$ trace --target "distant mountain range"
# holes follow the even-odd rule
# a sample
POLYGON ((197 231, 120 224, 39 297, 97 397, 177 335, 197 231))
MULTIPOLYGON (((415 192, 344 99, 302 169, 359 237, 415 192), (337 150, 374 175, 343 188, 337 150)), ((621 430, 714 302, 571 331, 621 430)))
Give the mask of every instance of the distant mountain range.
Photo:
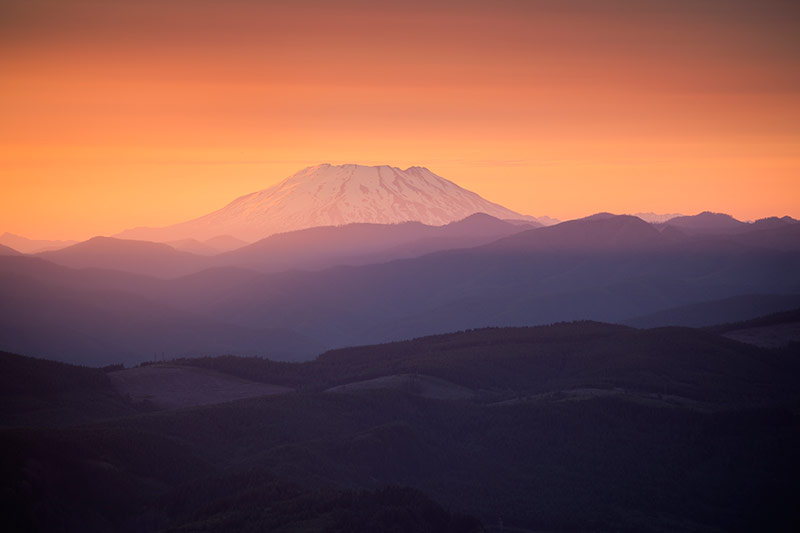
MULTIPOLYGON (((61 265, 76 268, 103 268, 167 278, 196 273, 209 268, 234 267, 270 272, 294 269, 317 270, 339 265, 361 265, 415 257, 439 251, 479 246, 542 226, 538 222, 529 220, 501 220, 479 212, 462 220, 439 226, 431 226, 416 222, 389 224, 356 223, 339 226, 325 226, 276 234, 249 245, 231 236, 219 236, 203 242, 192 239, 162 243, 105 237, 98 237, 57 250, 41 252, 38 256, 61 265)), ((690 217, 679 217, 662 224, 648 224, 634 216, 599 213, 586 218, 559 224, 560 230, 539 232, 518 238, 525 248, 533 245, 565 250, 571 246, 605 249, 634 246, 656 247, 671 243, 695 241, 709 246, 742 245, 783 249, 796 249, 800 240, 800 224, 788 217, 763 219, 752 223, 739 222, 728 215, 705 213, 690 217), (583 228, 594 235, 571 232, 567 228, 583 228), (584 221, 606 222, 586 227, 584 221)), ((517 241, 510 238, 496 247, 513 247, 517 241)), ((5 248, 0 254, 16 254, 16 250, 5 248)))
POLYGON ((462 220, 439 226, 430 226, 415 221, 395 224, 372 224, 360 223, 312 228, 273 235, 249 245, 237 246, 243 243, 229 236, 225 241, 234 248, 226 253, 209 254, 207 249, 221 238, 203 242, 189 239, 170 244, 105 237, 98 237, 58 250, 43 252, 36 256, 61 265, 76 268, 103 268, 167 278, 199 272, 209 268, 230 266, 268 272, 295 269, 319 269, 339 265, 354 265, 384 262, 449 249, 475 247, 540 225, 533 221, 506 222, 479 212, 462 220))
POLYGON ((21 255, 20 254, 20 252, 10 247, 0 244, 0 255, 5 256, 21 255))
POLYGON ((40 240, 30 239, 7 232, 0 235, 0 245, 4 245, 22 253, 36 253, 51 250, 60 249, 77 243, 79 241, 69 240, 40 240))
POLYGON ((650 212, 644 213, 633 213, 632 215, 651 223, 662 223, 674 218, 684 216, 684 215, 676 213, 666 214, 658 214, 650 212))
MULTIPOLYGON (((528 228, 480 214, 439 228, 412 223, 392 225, 361 224, 304 230, 274 236, 227 253, 210 257, 181 252, 162 244, 102 238, 34 257, 0 256, 0 297, 5 304, 0 315, 0 349, 75 361, 138 361, 162 352, 170 356, 228 353, 258 354, 287 359, 308 359, 324 348, 388 341, 486 326, 520 326, 583 319, 619 322, 693 304, 749 295, 768 295, 752 308, 762 314, 787 308, 785 296, 800 295, 800 224, 787 222, 761 230, 762 224, 745 224, 740 232, 696 233, 679 228, 649 224, 635 217, 603 214, 547 227, 528 228)), ((702 307, 708 316, 700 324, 751 317, 744 309, 735 314, 724 304, 702 307)), ((665 320, 683 321, 680 310, 665 320)))
POLYGON ((389 166, 336 165, 323 164, 302 170, 269 188, 240 197, 218 211, 189 221, 161 228, 138 228, 127 230, 114 236, 120 238, 163 242, 190 239, 205 240, 221 234, 227 234, 251 242, 279 233, 321 226, 334 226, 356 223, 388 224, 414 221, 429 225, 442 225, 462 219, 476 213, 484 213, 502 219, 536 220, 532 217, 523 215, 491 202, 422 167, 410 167, 405 170, 389 166))
MULTIPOLYGON (((301 171, 269 189, 239 198, 218 212, 171 227, 132 230, 121 237, 97 237, 57 249, 25 254, 5 243, 0 248, 0 349, 83 363, 137 362, 162 354, 169 356, 249 354, 285 359, 307 359, 327 348, 389 341, 486 326, 521 326, 584 319, 640 325, 707 324, 748 318, 793 307, 800 292, 800 222, 788 217, 742 222, 726 214, 704 212, 694 216, 646 215, 651 223, 635 216, 603 213, 550 226, 487 201, 421 167, 408 168, 322 165, 301 171)), ((1 239, 25 250, 62 246, 64 242, 30 240, 7 234, 1 239)))

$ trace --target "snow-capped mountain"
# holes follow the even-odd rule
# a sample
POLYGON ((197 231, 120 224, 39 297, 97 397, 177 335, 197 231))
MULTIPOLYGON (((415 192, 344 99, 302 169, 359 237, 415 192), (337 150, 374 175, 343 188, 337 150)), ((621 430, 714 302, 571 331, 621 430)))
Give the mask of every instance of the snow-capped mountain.
POLYGON ((635 213, 631 216, 635 216, 647 222, 657 224, 663 223, 674 218, 685 216, 679 213, 659 214, 653 213, 651 212, 643 213, 635 213))
POLYGON ((190 238, 201 240, 224 234, 252 242, 273 234, 313 227, 363 222, 385 224, 409 221, 417 221, 430 225, 443 225, 480 212, 502 219, 532 219, 491 202, 422 167, 411 167, 404 170, 389 166, 335 165, 323 164, 304 169, 269 188, 240 197, 219 210, 189 221, 161 228, 136 228, 119 233, 116 237, 164 242, 190 238))

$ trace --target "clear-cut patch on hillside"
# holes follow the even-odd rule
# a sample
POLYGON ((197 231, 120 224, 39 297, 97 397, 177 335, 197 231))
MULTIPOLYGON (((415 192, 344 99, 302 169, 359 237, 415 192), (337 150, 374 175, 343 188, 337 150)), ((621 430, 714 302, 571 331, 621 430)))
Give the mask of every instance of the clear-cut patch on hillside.
POLYGON ((397 374, 361 381, 353 382, 331 388, 324 392, 344 393, 365 390, 386 389, 399 390, 425 398, 447 400, 466 399, 475 396, 474 392, 467 388, 445 380, 426 375, 408 374, 397 374))
POLYGON ((138 403, 149 402, 155 407, 163 409, 172 409, 220 403, 247 398, 287 393, 294 389, 286 387, 255 382, 201 368, 166 365, 151 365, 113 372, 109 376, 115 388, 123 395, 138 403))

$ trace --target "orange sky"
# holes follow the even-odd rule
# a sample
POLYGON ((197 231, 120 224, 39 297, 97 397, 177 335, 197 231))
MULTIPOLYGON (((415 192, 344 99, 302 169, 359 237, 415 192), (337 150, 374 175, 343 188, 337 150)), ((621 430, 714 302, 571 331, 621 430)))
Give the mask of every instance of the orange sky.
POLYGON ((800 31, 800 9, 795 1, 625 0, 335 2, 331 1, 184 0, 0 1, 0 230, 37 238, 86 238, 141 225, 157 226, 177 222, 215 210, 237 196, 267 187, 303 167, 324 162, 423 166, 517 212, 568 219, 597 212, 675 212, 724 211, 743 219, 786 214, 800 218, 800 31))

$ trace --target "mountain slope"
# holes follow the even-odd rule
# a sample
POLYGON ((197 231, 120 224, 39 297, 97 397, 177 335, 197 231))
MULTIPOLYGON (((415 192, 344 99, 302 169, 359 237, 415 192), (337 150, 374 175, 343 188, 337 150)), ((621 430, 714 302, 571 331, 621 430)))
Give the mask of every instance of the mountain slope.
POLYGON ((431 225, 442 225, 481 212, 502 219, 522 219, 526 217, 489 201, 421 167, 411 167, 404 170, 388 166, 334 165, 324 164, 302 170, 270 188, 240 197, 218 211, 183 223, 161 228, 137 228, 121 232, 117 237, 161 242, 192 238, 202 241, 223 233, 251 242, 278 233, 319 226, 332 226, 358 222, 382 224, 416 221, 431 225))
POLYGON ((11 247, 0 244, 0 255, 5 256, 11 256, 22 255, 16 250, 11 247))
POLYGON ((641 212, 637 213, 634 213, 631 215, 651 223, 663 223, 671 219, 684 216, 684 215, 677 213, 659 214, 651 212, 641 212))
POLYGON ((188 305, 178 309, 156 299, 169 285, 165 281, 100 269, 73 270, 30 257, 3 257, 0 266, 0 350, 24 354, 34 354, 53 359, 83 364, 133 363, 152 359, 155 354, 178 355, 235 353, 268 354, 273 358, 296 359, 308 358, 322 351, 323 346, 287 328, 270 328, 266 326, 244 327, 205 316, 188 305))
POLYGON ((775 216, 756 220, 751 224, 751 228, 755 230, 770 229, 774 229, 784 227, 788 225, 798 224, 800 221, 788 216, 779 217, 775 216))
MULTIPOLYGON (((304 505, 294 499, 299 486, 320 496, 332 488, 376 490, 387 485, 411 487, 428 495, 451 511, 479 516, 490 531, 794 531, 797 517, 794 495, 800 464, 797 453, 799 430, 796 356, 788 350, 762 350, 687 327, 644 330, 587 322, 532 328, 481 329, 389 344, 332 351, 310 363, 288 364, 256 358, 221 357, 176 361, 185 372, 186 366, 297 388, 297 392, 132 416, 71 427, 0 430, 3 516, 13 531, 348 531, 472 532, 477 529, 447 527, 447 519, 430 526, 397 527, 406 519, 441 515, 406 495, 386 502, 371 519, 363 495, 351 505, 355 515, 323 501, 304 505), (430 398, 431 386, 465 393, 447 398, 430 398), (330 515, 347 520, 339 527, 328 527, 330 515)), ((12 416, 32 402, 19 387, 6 395, 12 416)), ((29 370, 14 365, 3 376, 9 384, 31 381, 29 370)), ((46 377, 87 375, 86 370, 45 365, 46 377)), ((175 382, 162 383, 164 393, 173 394, 175 382)))
POLYGON ((727 214, 721 213, 714 213, 706 211, 693 216, 681 216, 669 219, 663 225, 675 227, 688 232, 705 233, 723 233, 740 231, 748 227, 748 224, 740 221, 727 214))
POLYGON ((202 242, 192 238, 183 239, 175 241, 169 241, 164 243, 178 250, 204 256, 216 255, 238 249, 249 244, 248 242, 227 235, 221 235, 208 239, 202 242))
POLYGON ((0 243, 23 253, 36 253, 44 251, 60 249, 77 243, 77 241, 49 240, 41 240, 29 239, 25 237, 6 232, 0 235, 0 243))
POLYGON ((363 266, 341 266, 313 272, 291 271, 265 274, 233 268, 214 268, 182 278, 161 280, 108 271, 75 271, 27 257, 0 257, 0 271, 36 281, 37 306, 21 292, 22 284, 4 277, 10 295, 16 294, 24 315, 10 307, 7 320, 27 327, 5 332, 6 349, 35 353, 33 340, 43 353, 60 353, 65 360, 80 360, 87 348, 81 338, 65 336, 74 316, 95 316, 101 303, 103 325, 112 317, 130 325, 116 340, 110 324, 89 333, 111 343, 90 348, 95 355, 106 354, 108 364, 120 354, 141 359, 160 353, 272 353, 272 347, 285 343, 261 340, 256 332, 265 328, 281 331, 291 330, 323 346, 336 347, 393 340, 478 327, 530 325, 577 319, 620 321, 674 307, 746 294, 800 294, 800 252, 741 245, 732 240, 724 246, 709 246, 707 237, 686 237, 687 241, 673 240, 636 217, 611 217, 528 230, 482 247, 442 251, 425 256, 363 266), (153 332, 168 331, 172 340, 167 350, 138 341, 136 323, 154 312, 150 309, 170 309, 195 318, 171 329, 151 318, 153 332), (211 328, 198 319, 229 326, 215 339, 211 328), (32 333, 43 324, 59 336, 32 333), (119 300, 102 296, 102 290, 125 294, 119 300), (71 291, 69 295, 45 289, 55 284, 71 291), (63 299, 72 302, 69 311, 54 317, 54 310, 65 310, 63 299), (134 305, 135 297, 147 300, 148 305, 134 305), (95 298, 77 298, 90 292, 95 298), (192 328, 200 328, 196 339, 192 328))
POLYGON ((223 245, 235 245, 236 241, 231 237, 220 237, 203 242, 192 239, 160 243, 103 237, 97 237, 60 250, 37 254, 41 258, 70 268, 101 268, 165 278, 191 274, 213 267, 235 267, 271 272, 294 269, 318 269, 345 264, 365 264, 418 256, 441 250, 479 246, 535 226, 535 221, 525 225, 506 222, 482 213, 478 213, 466 218, 443 226, 431 226, 416 222, 393 224, 371 224, 361 223, 311 228, 273 235, 249 245, 222 254, 206 243, 218 242, 223 245))
MULTIPOLYGON (((757 250, 735 246, 707 251, 693 243, 666 242, 654 227, 632 216, 608 219, 580 221, 526 231, 479 248, 444 251, 412 259, 355 267, 339 267, 317 272, 284 272, 263 277, 228 290, 223 297, 204 298, 200 291, 180 289, 181 279, 162 295, 183 300, 183 294, 192 294, 192 305, 228 322, 289 327, 316 337, 323 345, 336 346, 401 339, 440 332, 487 326, 539 324, 563 320, 585 319, 616 321, 680 305, 750 293, 800 293, 800 254, 789 252, 757 250)), ((220 284, 218 273, 201 273, 194 277, 192 288, 220 284)))
POLYGON ((650 224, 636 217, 628 215, 612 215, 605 212, 585 218, 561 223, 556 225, 525 231, 497 241, 486 246, 487 251, 512 250, 528 252, 560 251, 601 252, 611 252, 627 250, 653 250, 664 246, 668 241, 650 224))
POLYGON ((80 367, 58 362, 22 356, 0 351, 0 426, 58 426, 119 417, 137 413, 114 389, 107 375, 101 369, 80 367))
POLYGON ((749 320, 715 326, 707 329, 716 333, 720 333, 727 337, 741 342, 769 348, 777 348, 789 346, 786 350, 795 353, 798 347, 791 348, 791 343, 800 344, 800 307, 791 310, 780 312, 749 320))
POLYGON ((161 277, 172 277, 188 274, 210 266, 206 257, 178 250, 165 244, 143 241, 129 240, 106 237, 95 237, 86 241, 59 250, 44 252, 36 255, 42 258, 61 265, 73 268, 101 268, 161 277))
POLYGON ((395 259, 413 257, 442 250, 480 246, 500 238, 524 231, 530 226, 518 225, 503 221, 482 213, 478 213, 466 218, 443 226, 431 226, 416 222, 407 222, 396 224, 376 224, 358 223, 341 226, 318 227, 273 235, 248 246, 220 255, 214 259, 214 263, 221 266, 233 266, 271 272, 293 269, 317 269, 346 264, 352 265, 384 262, 395 259))
POLYGON ((700 327, 751 319, 771 313, 793 309, 800 307, 800 295, 796 294, 763 295, 758 294, 736 296, 719 300, 696 303, 663 310, 648 315, 631 318, 622 322, 627 325, 647 328, 669 326, 677 326, 700 327))

